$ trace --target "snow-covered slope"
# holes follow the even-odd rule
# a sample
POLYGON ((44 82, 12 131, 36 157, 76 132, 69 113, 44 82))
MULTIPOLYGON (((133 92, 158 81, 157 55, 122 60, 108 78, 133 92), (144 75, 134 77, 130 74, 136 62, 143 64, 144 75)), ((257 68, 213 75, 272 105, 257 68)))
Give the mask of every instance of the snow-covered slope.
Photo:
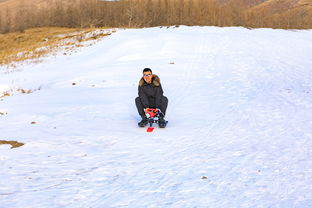
POLYGON ((221 208, 254 207, 308 208, 312 206, 312 31, 288 31, 284 30, 204 27, 179 27, 120 30, 97 44, 84 49, 74 55, 53 57, 40 64, 21 67, 13 73, 1 68, 0 83, 2 91, 22 89, 33 92, 4 97, 0 102, 0 112, 7 112, 0 117, 0 140, 16 140, 26 145, 12 149, 7 145, 0 145, 0 208, 61 207, 80 208, 133 207, 179 207, 221 208), (152 134, 136 126, 139 119, 134 102, 137 92, 137 85, 144 67, 149 67, 160 77, 165 94, 170 99, 166 118, 170 121, 166 129, 156 128, 152 134))

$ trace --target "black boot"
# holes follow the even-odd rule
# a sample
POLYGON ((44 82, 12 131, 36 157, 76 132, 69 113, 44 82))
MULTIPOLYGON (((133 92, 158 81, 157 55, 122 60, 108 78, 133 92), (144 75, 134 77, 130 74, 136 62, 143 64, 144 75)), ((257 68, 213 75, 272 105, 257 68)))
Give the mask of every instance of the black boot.
POLYGON ((148 119, 146 117, 142 117, 142 120, 137 124, 141 127, 145 127, 148 123, 148 119))
POLYGON ((167 122, 164 118, 163 116, 159 116, 158 122, 159 128, 165 128, 167 123, 167 122))

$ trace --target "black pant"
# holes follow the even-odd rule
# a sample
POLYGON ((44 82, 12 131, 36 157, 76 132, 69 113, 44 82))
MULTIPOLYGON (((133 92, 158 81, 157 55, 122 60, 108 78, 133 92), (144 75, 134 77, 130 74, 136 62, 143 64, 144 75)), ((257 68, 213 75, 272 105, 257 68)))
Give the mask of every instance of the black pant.
MULTIPOLYGON (((145 117, 145 114, 142 102, 141 101, 140 97, 137 97, 135 100, 136 105, 138 112, 139 113, 141 117, 145 117)), ((161 106, 159 107, 161 111, 164 115, 166 114, 167 104, 168 106, 168 101, 167 97, 163 96, 161 102, 161 106)), ((156 108, 155 103, 155 99, 153 98, 149 98, 149 108, 156 108)))

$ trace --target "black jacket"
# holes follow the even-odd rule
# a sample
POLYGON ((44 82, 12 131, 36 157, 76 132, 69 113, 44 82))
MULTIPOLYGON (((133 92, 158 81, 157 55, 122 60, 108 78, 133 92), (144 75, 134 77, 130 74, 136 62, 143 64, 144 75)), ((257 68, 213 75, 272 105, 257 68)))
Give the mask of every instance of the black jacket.
POLYGON ((156 75, 152 75, 152 80, 151 84, 149 84, 145 82, 143 76, 141 79, 139 83, 138 92, 140 99, 144 108, 152 107, 155 108, 160 108, 161 102, 163 96, 163 92, 160 81, 159 77, 156 75))

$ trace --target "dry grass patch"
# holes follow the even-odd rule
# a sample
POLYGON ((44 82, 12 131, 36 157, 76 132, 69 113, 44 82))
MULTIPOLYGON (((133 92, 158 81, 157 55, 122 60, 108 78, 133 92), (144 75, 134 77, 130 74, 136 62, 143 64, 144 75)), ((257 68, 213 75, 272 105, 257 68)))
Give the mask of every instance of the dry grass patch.
POLYGON ((7 97, 5 96, 10 96, 10 93, 7 91, 3 92, 2 91, 2 95, 0 95, 0 98, 7 97))
POLYGON ((42 89, 41 88, 40 86, 38 89, 30 89, 26 90, 21 88, 17 89, 17 92, 19 92, 23 94, 29 94, 42 89))
POLYGON ((33 59, 42 57, 53 52, 56 52, 60 46, 64 46, 77 47, 78 44, 81 48, 82 45, 77 43, 96 39, 111 34, 107 32, 95 32, 100 30, 96 28, 79 29, 75 28, 45 27, 47 28, 37 28, 25 30, 24 32, 17 32, 4 34, 0 34, 0 65, 10 65, 14 66, 14 63, 22 61, 29 59, 33 59))
POLYGON ((36 91, 41 90, 41 86, 37 87, 39 88, 33 89, 26 89, 28 90, 20 88, 19 88, 15 90, 13 89, 8 90, 10 91, 5 91, 1 93, 3 94, 0 94, 0 98, 2 98, 14 95, 15 94, 30 94, 36 91))
POLYGON ((11 145, 11 149, 19 147, 24 145, 25 144, 17 141, 12 141, 0 140, 0 145, 2 145, 6 144, 11 145))
POLYGON ((0 112, 0 116, 7 115, 7 112, 0 112))

